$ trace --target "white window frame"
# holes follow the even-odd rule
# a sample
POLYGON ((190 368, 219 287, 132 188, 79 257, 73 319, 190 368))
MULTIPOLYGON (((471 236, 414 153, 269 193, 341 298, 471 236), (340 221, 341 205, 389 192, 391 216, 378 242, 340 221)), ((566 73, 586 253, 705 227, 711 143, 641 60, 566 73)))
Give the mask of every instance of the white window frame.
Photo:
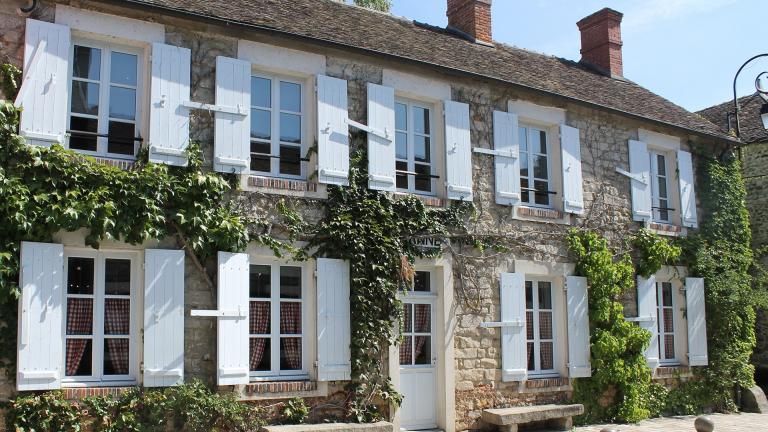
MULTIPOLYGON (((543 377, 555 377, 560 375, 557 370, 558 348, 558 343, 557 339, 558 333, 557 313, 555 295, 556 283, 550 278, 533 277, 526 274, 525 281, 526 286, 529 281, 535 289, 532 294, 533 305, 533 309, 528 309, 526 300, 525 310, 526 316, 529 311, 533 312, 534 321, 533 319, 534 340, 529 340, 526 332, 526 368, 527 366, 527 345, 530 341, 534 343, 534 369, 526 371, 529 376, 540 378, 543 377), (552 339, 546 339, 542 340, 540 337, 539 316, 538 312, 543 310, 539 308, 538 289, 538 284, 541 282, 550 283, 550 293, 551 309, 542 309, 552 313, 552 339), (553 347, 552 358, 552 369, 541 369, 541 365, 540 344, 543 342, 551 342, 553 347)), ((523 331, 527 331, 524 327, 523 331)))
POLYGON ((66 369, 66 339, 92 339, 92 376, 64 376, 62 380, 62 386, 69 387, 92 386, 101 384, 110 386, 133 385, 137 384, 139 351, 141 347, 138 339, 139 319, 139 295, 141 274, 139 270, 139 252, 96 251, 85 249, 72 249, 66 248, 64 256, 64 293, 62 331, 64 338, 64 345, 62 363, 66 369), (104 299, 109 298, 126 298, 126 296, 112 295, 106 296, 105 291, 105 265, 106 259, 122 259, 131 261, 131 293, 128 297, 131 301, 129 332, 129 343, 130 347, 128 375, 113 375, 105 376, 103 372, 105 335, 104 334, 104 299), (88 336, 66 335, 67 319, 67 298, 93 298, 94 309, 92 335, 88 336), (94 260, 94 295, 68 294, 67 290, 68 280, 68 262, 70 258, 86 258, 94 260))
MULTIPOLYGON (((415 173, 415 164, 424 165, 428 164, 415 161, 415 136, 428 137, 430 141, 429 152, 430 150, 430 175, 435 176, 436 172, 437 157, 435 144, 437 133, 435 126, 435 105, 433 104, 400 97, 396 97, 395 106, 399 104, 406 106, 407 116, 407 130, 396 129, 396 133, 406 133, 407 139, 407 159, 398 159, 395 151, 395 158, 396 162, 406 162, 408 173, 415 173), (429 118, 430 134, 422 134, 414 132, 415 108, 421 108, 429 111, 429 118)), ((437 196, 437 179, 433 177, 430 182, 431 186, 429 191, 417 190, 415 186, 416 178, 413 174, 407 174, 408 184, 408 188, 397 188, 397 192, 429 196, 437 196)))
POLYGON ((658 334, 659 356, 659 363, 663 365, 675 365, 680 364, 679 359, 677 355, 679 338, 678 327, 676 322, 677 314, 677 304, 675 288, 675 282, 668 280, 656 281, 657 297, 657 316, 658 334), (675 354, 674 358, 666 358, 665 342, 664 339, 667 334, 673 336, 673 345, 675 354), (665 320, 663 312, 665 308, 672 311, 672 332, 665 332, 665 320), (663 290, 665 284, 668 284, 671 292, 671 297, 672 305, 663 305, 663 290))
MULTIPOLYGON (((308 367, 309 361, 307 357, 309 352, 308 346, 309 324, 308 283, 309 276, 306 265, 298 263, 273 260, 262 260, 251 258, 250 266, 270 266, 270 283, 271 291, 269 300, 270 306, 270 359, 271 371, 249 371, 251 381, 273 381, 304 380, 309 379, 308 367), (284 335, 287 337, 301 337, 302 365, 301 370, 290 370, 284 371, 280 369, 280 338, 284 336, 280 334, 280 302, 288 302, 301 303, 302 307, 301 318, 302 322, 301 335, 284 335), (301 273, 301 299, 280 299, 280 267, 292 267, 299 268, 301 273)), ((252 298, 249 291, 249 309, 251 301, 266 302, 266 298, 252 298)), ((259 336, 252 336, 249 328, 249 348, 251 339, 259 336)), ((249 352, 249 367, 250 365, 250 350, 249 352)))
MULTIPOLYGON (((268 74, 252 70, 251 79, 258 78, 270 80, 271 90, 270 96, 272 105, 269 109, 253 105, 253 94, 250 110, 270 111, 271 137, 269 141, 270 147, 270 172, 248 169, 251 174, 268 177, 301 180, 307 179, 308 161, 300 161, 300 175, 280 174, 280 158, 275 156, 280 156, 280 147, 283 143, 280 139, 280 113, 299 115, 301 119, 300 125, 301 141, 299 145, 287 142, 283 145, 299 147, 299 158, 306 158, 307 146, 307 118, 310 114, 306 96, 306 81, 288 76, 276 74, 268 74), (302 112, 285 111, 280 108, 280 81, 300 86, 300 101, 302 112)), ((249 138, 249 144, 255 142, 267 143, 267 140, 253 138, 249 138)), ((249 152, 252 158, 259 153, 249 152)))
MULTIPOLYGON (((76 117, 97 119, 98 123, 97 134, 108 134, 110 118, 109 113, 109 90, 112 85, 110 76, 111 68, 111 55, 113 51, 137 56, 137 82, 135 87, 136 93, 135 118, 133 122, 122 119, 114 120, 123 123, 134 123, 135 138, 141 138, 142 118, 142 107, 146 90, 144 72, 147 66, 147 60, 144 51, 140 48, 127 45, 82 38, 73 38, 69 52, 69 67, 67 81, 69 95, 67 102, 67 130, 71 130, 70 125, 72 114, 72 86, 73 80, 99 84, 99 116, 75 113, 76 117), (75 46, 81 46, 101 50, 100 81, 73 77, 74 59, 75 46)), ((77 149, 72 149, 77 152, 97 157, 102 157, 111 159, 136 160, 138 152, 141 146, 141 141, 134 141, 134 155, 127 155, 108 152, 108 137, 97 137, 97 151, 89 151, 77 149)), ((133 88, 133 86, 114 84, 119 87, 133 88)))
POLYGON ((524 153, 525 153, 528 165, 528 171, 529 175, 525 177, 520 174, 521 199, 520 204, 527 207, 531 207, 551 209, 555 207, 553 197, 549 193, 552 189, 553 182, 552 169, 553 160, 552 153, 552 133, 551 128, 536 125, 529 123, 521 122, 518 129, 526 131, 526 150, 519 149, 521 161, 524 153), (537 133, 542 132, 546 134, 546 153, 532 153, 530 144, 532 135, 534 131, 537 133), (546 157, 547 165, 547 179, 543 179, 534 177, 534 173, 533 164, 534 156, 542 156, 546 157), (535 201, 535 180, 542 181, 546 180, 548 201, 548 205, 537 204, 535 201), (523 190, 522 180, 528 180, 528 187, 529 191, 523 190), (523 202, 522 197, 524 192, 528 192, 529 200, 523 202))
POLYGON ((670 168, 673 164, 670 162, 675 162, 674 157, 671 153, 653 149, 649 149, 649 153, 651 172, 652 215, 652 220, 657 223, 672 224, 672 217, 675 211, 670 209, 666 211, 666 218, 662 218, 661 203, 661 199, 666 201, 665 207, 669 209, 672 204, 671 189, 671 173, 670 168), (659 173, 658 156, 664 157, 665 173, 662 177, 659 173), (663 179, 666 185, 666 198, 659 197, 660 183, 663 179))

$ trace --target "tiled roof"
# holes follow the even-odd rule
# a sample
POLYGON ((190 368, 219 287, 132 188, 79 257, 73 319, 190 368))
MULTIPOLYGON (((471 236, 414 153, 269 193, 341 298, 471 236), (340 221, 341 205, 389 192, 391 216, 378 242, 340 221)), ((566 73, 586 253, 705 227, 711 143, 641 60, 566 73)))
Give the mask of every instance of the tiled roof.
POLYGON ((608 77, 576 62, 533 52, 502 44, 490 47, 471 42, 447 30, 329 0, 124 0, 116 3, 124 4, 128 3, 159 7, 183 14, 193 14, 203 18, 215 19, 287 33, 336 45, 373 52, 485 77, 603 107, 626 114, 679 127, 696 133, 729 139, 719 128, 702 118, 632 82, 608 77))
MULTIPOLYGON (((768 131, 763 126, 760 114, 760 109, 764 102, 757 94, 749 96, 743 97, 739 99, 739 104, 741 108, 739 116, 741 135, 741 140, 746 143, 764 142, 768 142, 768 131)), ((733 102, 730 101, 699 111, 699 114, 721 128, 723 132, 728 133, 728 124, 727 117, 729 113, 734 111, 733 102)), ((731 121, 735 129, 735 119, 731 121)))

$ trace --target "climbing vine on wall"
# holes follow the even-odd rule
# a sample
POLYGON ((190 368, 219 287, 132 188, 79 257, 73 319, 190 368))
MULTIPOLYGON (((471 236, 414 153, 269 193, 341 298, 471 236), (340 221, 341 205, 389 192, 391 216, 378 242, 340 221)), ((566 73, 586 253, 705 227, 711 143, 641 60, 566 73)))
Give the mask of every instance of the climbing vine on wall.
POLYGON ((367 161, 364 151, 357 151, 351 156, 350 187, 329 187, 329 199, 325 202, 326 216, 313 230, 309 244, 305 250, 316 256, 342 259, 350 261, 351 284, 352 380, 349 386, 348 414, 357 422, 377 421, 381 416, 380 405, 400 404, 401 398, 384 372, 387 347, 398 341, 400 334, 392 323, 402 318, 402 305, 397 296, 398 292, 412 282, 412 265, 414 260, 431 254, 411 243, 410 239, 421 236, 444 238, 453 232, 461 231, 464 219, 474 211, 472 205, 465 203, 454 204, 448 209, 426 208, 422 202, 413 196, 398 198, 368 188, 367 161))

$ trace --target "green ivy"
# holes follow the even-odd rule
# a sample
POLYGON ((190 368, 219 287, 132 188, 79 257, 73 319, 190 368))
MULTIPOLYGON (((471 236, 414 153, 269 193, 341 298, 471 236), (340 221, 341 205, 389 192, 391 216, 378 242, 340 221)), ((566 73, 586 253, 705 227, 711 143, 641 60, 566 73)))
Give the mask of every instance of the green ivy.
POLYGON ((82 431, 105 432, 122 432, 127 431, 144 432, 168 430, 169 424, 175 430, 193 432, 211 432, 215 431, 238 432, 257 431, 264 424, 261 411, 247 404, 238 402, 235 393, 213 393, 198 381, 161 390, 132 389, 119 396, 107 396, 89 397, 79 402, 64 399, 62 392, 49 392, 38 395, 19 396, 7 404, 6 425, 20 432, 77 432, 82 431))
POLYGON ((475 210, 471 203, 457 203, 447 209, 428 208, 418 199, 412 196, 397 198, 368 188, 367 160, 364 151, 357 151, 351 156, 350 187, 329 187, 329 199, 325 202, 326 216, 313 230, 311 239, 305 251, 313 251, 313 256, 343 259, 350 261, 351 283, 351 327, 352 380, 350 384, 349 414, 354 421, 363 422, 375 421, 383 418, 379 406, 400 403, 401 398, 386 375, 383 361, 390 345, 397 342, 402 334, 391 325, 402 318, 402 305, 397 296, 398 292, 412 282, 412 264, 415 258, 438 255, 440 251, 428 252, 415 246, 410 240, 421 235, 445 239, 452 232, 463 231, 464 220, 475 210))
POLYGON ((616 260, 605 239, 597 233, 590 231, 581 232, 574 230, 568 236, 569 249, 576 258, 576 273, 587 278, 589 286, 588 294, 591 343, 591 362, 593 373, 591 377, 574 380, 574 400, 585 405, 585 414, 577 420, 583 423, 595 423, 605 421, 634 422, 650 417, 651 411, 648 397, 650 390, 651 374, 643 354, 650 338, 650 333, 633 323, 625 320, 621 300, 622 295, 634 289, 634 268, 629 254, 623 254, 616 260))
POLYGON ((665 264, 677 262, 682 252, 682 248, 662 238, 658 235, 647 229, 642 229, 632 236, 630 241, 638 256, 636 267, 637 275, 647 278, 657 273, 661 268, 665 264))
POLYGON ((308 418, 310 413, 310 409, 302 398, 296 397, 287 401, 282 408, 280 414, 282 424, 304 424, 308 418))

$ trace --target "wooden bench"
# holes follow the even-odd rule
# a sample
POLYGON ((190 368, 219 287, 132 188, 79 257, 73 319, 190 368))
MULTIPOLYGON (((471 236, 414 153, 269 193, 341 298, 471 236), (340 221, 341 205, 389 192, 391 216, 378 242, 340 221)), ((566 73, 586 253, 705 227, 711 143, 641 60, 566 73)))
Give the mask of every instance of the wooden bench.
POLYGON ((499 430, 503 432, 517 432, 519 426, 532 423, 541 425, 548 428, 553 428, 560 431, 570 431, 573 426, 572 416, 584 414, 584 407, 580 404, 573 405, 549 405, 527 406, 497 409, 487 409, 482 412, 482 420, 486 423, 499 426, 499 430))

